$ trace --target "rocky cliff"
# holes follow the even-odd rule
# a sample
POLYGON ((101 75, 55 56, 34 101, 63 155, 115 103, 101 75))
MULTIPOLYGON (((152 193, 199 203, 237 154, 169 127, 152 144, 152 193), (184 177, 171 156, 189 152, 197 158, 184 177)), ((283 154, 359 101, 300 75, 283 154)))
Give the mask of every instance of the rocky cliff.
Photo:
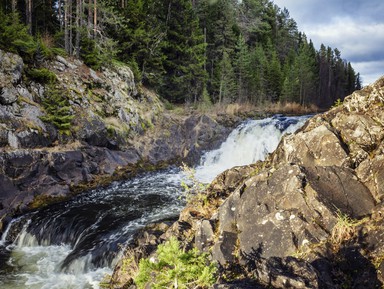
MULTIPOLYGON (((379 288, 384 284, 384 240, 384 211, 382 207, 384 180, 384 77, 374 84, 354 93, 346 98, 344 103, 310 119, 300 131, 283 138, 275 152, 264 161, 249 166, 233 168, 218 176, 205 192, 200 192, 182 212, 179 219, 165 231, 151 229, 142 234, 146 237, 137 239, 136 258, 153 253, 154 244, 163 241, 171 236, 177 236, 186 247, 195 246, 202 251, 211 252, 212 260, 218 263, 220 273, 214 288, 379 288)), ((111 282, 111 288, 120 288, 121 284, 129 285, 131 276, 127 276, 117 267, 111 282)))
POLYGON ((68 197, 74 192, 96 186, 127 175, 141 169, 147 169, 181 160, 196 160, 203 151, 214 147, 229 133, 229 129, 207 116, 203 115, 178 116, 167 113, 156 94, 141 86, 135 84, 133 75, 129 67, 119 64, 96 72, 79 61, 58 56, 53 60, 45 62, 42 68, 36 69, 26 66, 21 58, 17 55, 0 51, 0 232, 4 220, 17 213, 68 197))

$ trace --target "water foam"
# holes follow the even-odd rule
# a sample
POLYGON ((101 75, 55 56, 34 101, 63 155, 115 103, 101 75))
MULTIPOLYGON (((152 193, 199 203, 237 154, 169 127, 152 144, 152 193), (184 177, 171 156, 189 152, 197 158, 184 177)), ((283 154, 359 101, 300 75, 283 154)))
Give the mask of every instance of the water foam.
POLYGON ((235 166, 247 165, 255 162, 259 160, 264 160, 267 154, 275 150, 281 138, 284 134, 291 133, 295 131, 303 125, 308 116, 298 117, 279 117, 268 118, 259 120, 250 120, 242 124, 233 131, 219 149, 208 152, 202 157, 201 163, 196 169, 196 176, 198 180, 205 183, 209 183, 220 173, 235 166))

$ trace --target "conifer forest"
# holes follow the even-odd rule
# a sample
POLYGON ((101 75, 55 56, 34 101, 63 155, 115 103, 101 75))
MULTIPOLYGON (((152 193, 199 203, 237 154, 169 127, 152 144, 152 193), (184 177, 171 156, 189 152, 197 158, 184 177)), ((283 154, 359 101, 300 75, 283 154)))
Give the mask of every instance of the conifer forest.
POLYGON ((361 80, 349 61, 342 58, 341 51, 323 44, 317 49, 304 33, 299 31, 297 23, 291 18, 288 10, 279 7, 268 0, 42 0, 2 0, 0 10, 0 49, 19 53, 32 71, 42 66, 45 61, 56 55, 65 55, 80 59, 97 71, 118 61, 128 64, 134 73, 136 82, 154 90, 164 99, 172 103, 193 103, 197 102, 222 103, 249 103, 258 105, 267 102, 294 102, 303 105, 313 104, 321 108, 327 108, 355 90, 361 88, 361 80))

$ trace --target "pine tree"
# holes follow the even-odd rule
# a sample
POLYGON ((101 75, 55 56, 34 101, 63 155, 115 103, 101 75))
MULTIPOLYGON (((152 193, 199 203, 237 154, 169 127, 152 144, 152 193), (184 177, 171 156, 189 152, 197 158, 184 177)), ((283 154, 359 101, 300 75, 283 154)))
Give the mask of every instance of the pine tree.
POLYGON ((219 64, 219 70, 218 70, 220 82, 219 83, 219 87, 218 102, 219 104, 224 103, 230 103, 235 99, 236 89, 235 76, 234 72, 229 56, 227 52, 224 52, 223 58, 219 64))
POLYGON ((227 53, 229 59, 233 59, 235 51, 237 37, 236 32, 236 22, 233 3, 231 0, 220 0, 216 1, 204 0, 200 1, 197 10, 202 20, 203 31, 205 31, 206 53, 206 57, 207 61, 205 66, 208 76, 207 88, 211 96, 216 100, 220 99, 221 71, 221 63, 224 58, 224 53, 227 53))
POLYGON ((44 98, 42 103, 46 113, 46 115, 39 118, 45 122, 51 123, 63 134, 69 134, 70 132, 71 122, 74 117, 71 112, 71 110, 67 93, 64 89, 56 84, 51 84, 53 85, 48 86, 44 94, 44 98))
POLYGON ((164 1, 164 6, 166 13, 166 44, 163 51, 166 57, 164 64, 164 68, 166 72, 164 76, 164 83, 161 88, 161 92, 168 100, 179 103, 196 101, 202 93, 206 77, 204 69, 205 58, 205 51, 204 36, 199 26, 198 19, 189 0, 176 1, 172 0, 164 1))
POLYGON ((250 88, 249 94, 249 98, 252 103, 258 104, 262 104, 266 100, 267 80, 266 82, 267 74, 267 69, 268 65, 266 56, 262 45, 257 45, 250 53, 250 82, 249 86, 250 88))
POLYGON ((295 65, 297 70, 299 83, 299 103, 302 105, 308 104, 313 96, 316 92, 316 84, 315 80, 316 72, 315 52, 312 44, 307 42, 306 36, 304 34, 295 65))
POLYGON ((239 36, 236 48, 235 69, 237 85, 237 101, 241 102, 245 102, 249 96, 250 72, 251 67, 250 66, 250 54, 248 50, 248 47, 245 42, 243 35, 239 35, 239 36))

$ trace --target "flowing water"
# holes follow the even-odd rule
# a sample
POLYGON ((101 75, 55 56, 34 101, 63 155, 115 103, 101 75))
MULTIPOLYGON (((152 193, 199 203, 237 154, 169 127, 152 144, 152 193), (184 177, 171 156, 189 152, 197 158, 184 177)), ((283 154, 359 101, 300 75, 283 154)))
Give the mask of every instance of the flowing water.
MULTIPOLYGON (((99 283, 105 274, 110 274, 121 253, 121 248, 132 240, 133 235, 147 224, 163 220, 176 218, 183 205, 181 183, 185 174, 178 168, 171 169, 145 174, 126 181, 116 182, 105 188, 101 188, 82 194, 71 200, 30 213, 13 220, 3 234, 0 243, 0 288, 5 289, 28 288, 35 289, 70 289, 99 288, 99 283)), ((196 177, 203 182, 209 182, 219 173, 233 166, 249 164, 265 158, 266 154, 274 151, 283 133, 292 132, 302 126, 307 117, 284 117, 280 116, 261 120, 252 120, 245 122, 233 131, 219 149, 206 153, 203 157, 200 165, 196 167, 196 177)))

